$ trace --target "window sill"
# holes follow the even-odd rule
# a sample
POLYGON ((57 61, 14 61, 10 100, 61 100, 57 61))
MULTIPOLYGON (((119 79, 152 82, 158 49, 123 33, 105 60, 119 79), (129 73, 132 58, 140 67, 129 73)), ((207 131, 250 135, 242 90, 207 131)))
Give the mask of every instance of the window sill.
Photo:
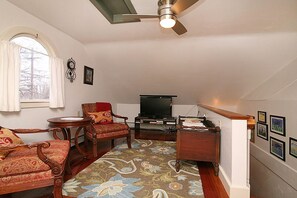
POLYGON ((22 109, 33 108, 40 108, 49 107, 49 102, 21 102, 21 107, 22 109))

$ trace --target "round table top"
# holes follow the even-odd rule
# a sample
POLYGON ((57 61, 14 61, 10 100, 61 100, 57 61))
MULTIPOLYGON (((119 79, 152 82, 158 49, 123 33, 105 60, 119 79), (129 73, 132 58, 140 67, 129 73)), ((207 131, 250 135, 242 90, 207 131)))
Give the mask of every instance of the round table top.
POLYGON ((49 126, 54 127, 67 127, 86 126, 90 124, 92 119, 88 117, 69 116, 64 116, 66 117, 57 117, 51 118, 47 120, 49 122, 49 126))

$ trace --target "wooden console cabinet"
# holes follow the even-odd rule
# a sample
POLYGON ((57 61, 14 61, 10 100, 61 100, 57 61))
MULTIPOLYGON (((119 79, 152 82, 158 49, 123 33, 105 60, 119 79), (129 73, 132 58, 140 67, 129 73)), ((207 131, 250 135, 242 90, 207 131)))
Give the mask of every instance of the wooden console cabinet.
POLYGON ((180 160, 208 161, 213 163, 215 171, 215 175, 218 176, 219 169, 220 153, 220 127, 194 128, 184 127, 179 125, 177 128, 177 138, 176 142, 177 146, 176 160, 176 171, 178 172, 180 168, 180 160))

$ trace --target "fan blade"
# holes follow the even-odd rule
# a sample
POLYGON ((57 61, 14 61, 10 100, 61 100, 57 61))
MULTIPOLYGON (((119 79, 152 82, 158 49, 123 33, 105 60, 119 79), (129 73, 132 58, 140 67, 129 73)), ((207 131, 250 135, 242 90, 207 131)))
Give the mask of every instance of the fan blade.
POLYGON ((194 4, 200 0, 177 0, 171 8, 171 11, 175 13, 175 14, 179 14, 180 13, 194 4))
POLYGON ((130 14, 115 14, 117 15, 113 15, 113 20, 115 21, 119 21, 123 22, 136 19, 149 18, 159 18, 159 15, 146 15, 130 14))
POLYGON ((171 28, 179 35, 181 35, 187 32, 187 30, 182 23, 181 23, 177 20, 176 19, 176 24, 171 28))

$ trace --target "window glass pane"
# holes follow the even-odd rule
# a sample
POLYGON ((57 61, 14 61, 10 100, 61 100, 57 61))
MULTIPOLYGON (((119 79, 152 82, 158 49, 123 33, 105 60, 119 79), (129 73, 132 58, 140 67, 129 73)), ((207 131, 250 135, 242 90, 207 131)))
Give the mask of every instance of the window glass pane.
POLYGON ((16 37, 11 40, 11 42, 13 42, 25 48, 31 49, 37 52, 44 53, 44 54, 48 54, 46 49, 38 42, 34 39, 30 38, 31 37, 19 36, 21 37, 16 37))
POLYGON ((27 101, 36 101, 40 100, 44 101, 49 99, 49 57, 47 56, 47 52, 45 48, 35 40, 27 37, 21 37, 13 38, 12 42, 17 41, 19 45, 24 46, 23 44, 25 43, 26 47, 21 49, 20 56, 21 54, 21 61, 20 82, 20 98, 22 102, 27 101), (38 51, 34 50, 38 48, 38 51), (39 52, 42 51, 42 53, 39 52))

